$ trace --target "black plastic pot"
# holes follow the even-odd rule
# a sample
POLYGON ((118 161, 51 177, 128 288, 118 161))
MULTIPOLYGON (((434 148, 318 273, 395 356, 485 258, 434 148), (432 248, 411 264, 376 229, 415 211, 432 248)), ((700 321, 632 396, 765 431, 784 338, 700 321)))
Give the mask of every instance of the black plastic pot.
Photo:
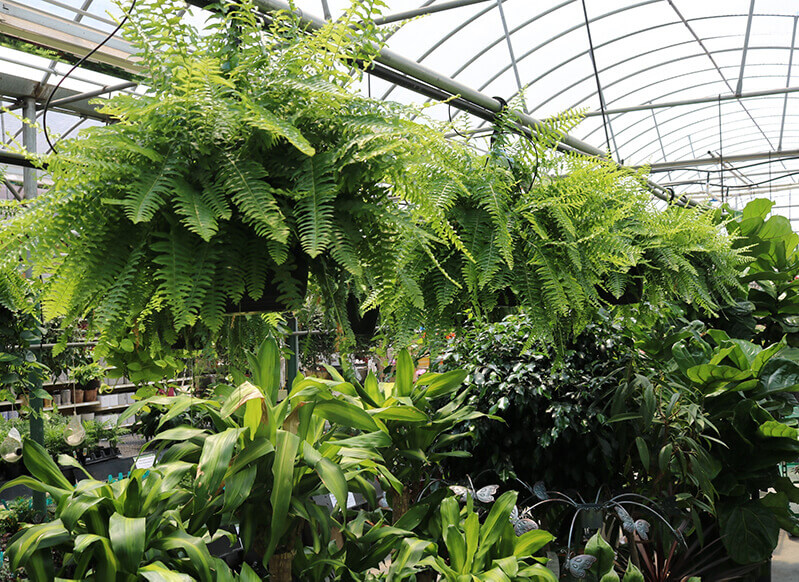
POLYGON ((638 303, 642 300, 643 294, 643 286, 644 280, 638 267, 633 267, 627 272, 631 278, 626 287, 624 292, 621 296, 617 297, 607 290, 599 286, 596 287, 598 295, 602 301, 610 305, 628 305, 638 303))
POLYGON ((379 315, 379 310, 375 308, 367 310, 362 316, 360 313, 360 305, 358 300, 353 294, 349 294, 347 300, 346 306, 347 316, 353 333, 357 336, 373 336, 376 332, 379 315))
MULTIPOLYGON (((225 312, 229 315, 243 315, 270 312, 281 312, 290 310, 296 306, 286 304, 280 297, 281 293, 277 280, 273 278, 267 280, 262 297, 253 300, 247 293, 237 302, 227 300, 225 312)), ((300 248, 291 252, 290 266, 287 273, 296 281, 300 296, 304 297, 307 291, 308 283, 309 267, 305 253, 300 248)))

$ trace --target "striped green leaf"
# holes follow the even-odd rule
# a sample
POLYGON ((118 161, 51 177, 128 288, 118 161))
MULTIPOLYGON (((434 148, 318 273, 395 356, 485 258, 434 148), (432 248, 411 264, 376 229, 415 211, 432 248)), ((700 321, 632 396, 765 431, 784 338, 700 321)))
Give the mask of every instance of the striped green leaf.
POLYGON ((119 562, 122 569, 130 573, 137 572, 145 550, 146 534, 146 521, 145 517, 132 518, 126 517, 115 512, 109 518, 109 535, 111 546, 119 562))

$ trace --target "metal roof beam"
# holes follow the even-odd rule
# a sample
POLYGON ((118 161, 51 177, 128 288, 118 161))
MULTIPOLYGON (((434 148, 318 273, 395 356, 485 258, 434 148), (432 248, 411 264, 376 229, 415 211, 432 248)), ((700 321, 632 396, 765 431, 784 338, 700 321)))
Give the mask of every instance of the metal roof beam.
MULTIPOLYGON (((482 109, 489 115, 499 113, 502 107, 497 100, 471 88, 443 74, 437 72, 387 49, 383 48, 378 51, 375 62, 406 76, 411 77, 413 81, 422 83, 453 96, 458 95, 459 99, 452 102, 453 106, 463 108, 464 103, 478 110, 482 109)), ((561 134, 558 147, 592 156, 607 159, 607 154, 601 150, 568 134, 561 134)), ((281 0, 254 0, 255 5, 261 12, 283 11, 294 12, 289 4, 281 0)), ((694 206, 694 202, 679 198, 675 200, 672 194, 654 182, 647 181, 648 186, 653 195, 665 201, 694 206)), ((546 124, 520 111, 510 111, 522 126, 534 131, 546 124)), ((317 30, 328 24, 323 19, 304 13, 299 17, 308 28, 317 30)), ((193 4, 202 4, 206 0, 188 0, 193 4)))
MULTIPOLYGON (((787 100, 787 94, 799 92, 799 87, 791 87, 787 86, 782 88, 763 90, 737 94, 730 94, 719 96, 712 96, 690 99, 667 102, 645 104, 626 107, 614 108, 605 110, 605 114, 611 115, 664 108, 668 108, 693 105, 705 103, 715 103, 720 99, 723 101, 762 97, 767 96, 781 95, 785 94, 787 100)), ((601 111, 590 111, 583 116, 588 117, 594 117, 603 115, 601 111)))
POLYGON ((736 95, 740 95, 742 91, 745 67, 750 37, 753 16, 754 14, 755 0, 751 0, 748 16, 743 48, 740 68, 738 80, 735 93, 736 95))
MULTIPOLYGON (((799 15, 794 18, 791 44, 789 54, 788 68, 786 78, 786 88, 790 85, 792 70, 794 52, 797 30, 797 23, 799 23, 799 15)), ((786 92, 783 104, 783 109, 781 118, 780 135, 777 149, 781 151, 783 142, 785 122, 788 102, 788 96, 786 92)))
POLYGON ((416 9, 385 16, 374 20, 374 24, 381 25, 409 19, 424 15, 485 2, 490 0, 452 0, 454 1, 433 5, 429 5, 416 9))
MULTIPOLYGON (((712 156, 712 157, 689 159, 685 160, 669 161, 647 165, 629 166, 636 169, 647 167, 652 171, 667 171, 680 168, 691 168, 696 166, 711 165, 718 165, 719 161, 718 157, 712 156)), ((799 149, 793 150, 762 152, 724 156, 724 162, 732 163, 737 162, 758 160, 768 158, 775 160, 799 155, 799 149)))
MULTIPOLYGON (((0 33, 34 44, 80 56, 84 56, 106 37, 105 33, 79 23, 38 10, 26 7, 11 0, 1 0, 0 5, 0 33)), ((133 47, 127 42, 116 38, 110 40, 90 57, 90 60, 107 64, 131 72, 140 72, 141 68, 132 61, 133 47)))

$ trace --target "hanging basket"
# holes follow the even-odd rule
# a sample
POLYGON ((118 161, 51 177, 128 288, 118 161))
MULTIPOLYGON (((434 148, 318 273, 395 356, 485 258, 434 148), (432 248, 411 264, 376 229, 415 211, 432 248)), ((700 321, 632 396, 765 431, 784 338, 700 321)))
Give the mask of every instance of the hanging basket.
MULTIPOLYGON (((296 305, 290 305, 281 298, 282 293, 276 279, 268 279, 264 288, 262 296, 255 300, 246 294, 238 301, 227 300, 225 311, 227 315, 248 315, 269 312, 279 312, 288 311, 296 307, 296 305)), ((308 284, 309 267, 305 253, 298 249, 291 253, 293 264, 288 270, 289 276, 295 280, 299 295, 304 298, 307 292, 308 284)))
POLYGON ((346 307, 347 315, 349 323, 354 335, 358 336, 373 337, 376 331, 379 314, 379 310, 375 308, 370 309, 361 315, 360 310, 360 303, 354 294, 350 293, 347 298, 346 307))
POLYGON ((630 278, 621 296, 617 297, 607 290, 599 286, 596 287, 597 293, 600 299, 607 304, 612 305, 629 305, 641 302, 643 295, 644 280, 639 268, 637 266, 631 268, 627 273, 630 278))

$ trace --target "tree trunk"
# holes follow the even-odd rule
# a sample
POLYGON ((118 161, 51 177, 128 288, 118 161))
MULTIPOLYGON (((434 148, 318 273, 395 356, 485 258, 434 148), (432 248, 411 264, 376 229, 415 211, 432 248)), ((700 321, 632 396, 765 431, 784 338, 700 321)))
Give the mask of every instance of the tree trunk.
POLYGON ((412 492, 410 488, 406 486, 401 493, 397 493, 392 490, 390 498, 392 513, 392 520, 395 524, 399 518, 406 513, 412 504, 412 492))
POLYGON ((287 552, 274 554, 269 560, 268 571, 269 569, 269 578, 270 582, 292 582, 292 564, 296 552, 294 550, 287 552))

